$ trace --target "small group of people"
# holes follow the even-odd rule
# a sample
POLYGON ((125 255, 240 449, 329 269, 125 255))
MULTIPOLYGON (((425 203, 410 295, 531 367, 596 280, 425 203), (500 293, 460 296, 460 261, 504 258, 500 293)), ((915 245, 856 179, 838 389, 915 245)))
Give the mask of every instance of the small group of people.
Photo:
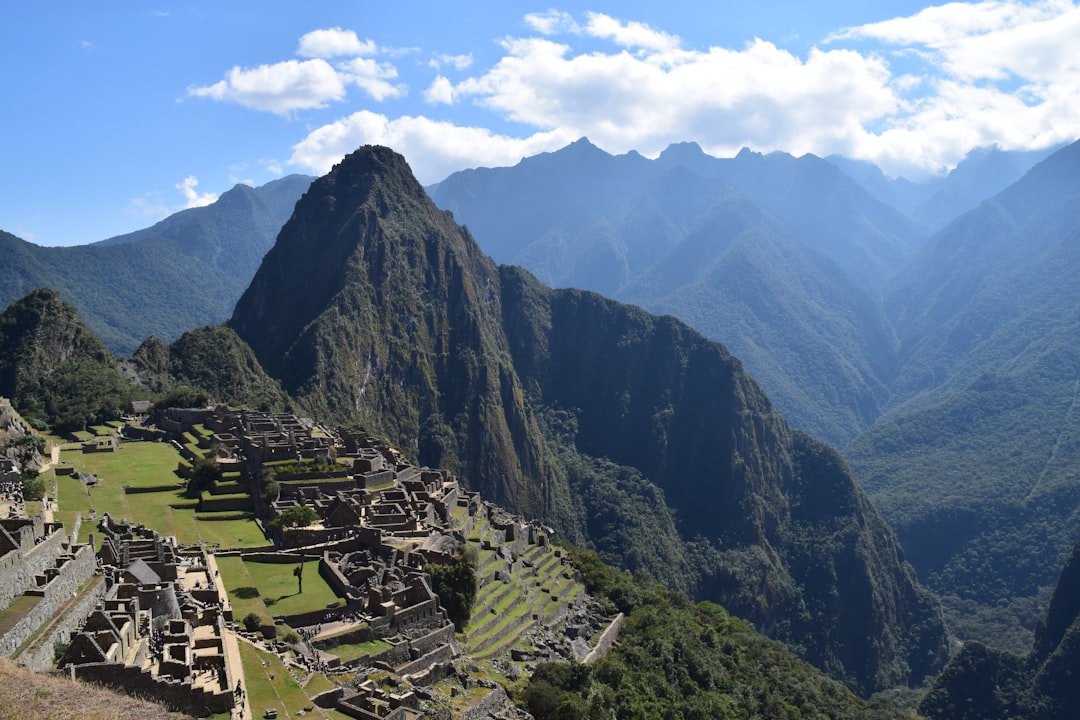
POLYGON ((23 505, 23 497, 22 493, 23 489, 21 480, 5 480, 0 483, 0 503, 7 503, 13 506, 23 505))

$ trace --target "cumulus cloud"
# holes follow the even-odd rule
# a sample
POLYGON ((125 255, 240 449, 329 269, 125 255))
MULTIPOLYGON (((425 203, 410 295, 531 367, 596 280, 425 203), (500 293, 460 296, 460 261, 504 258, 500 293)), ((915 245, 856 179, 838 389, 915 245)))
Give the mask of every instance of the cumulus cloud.
POLYGON ((226 78, 210 86, 196 86, 188 89, 189 96, 234 102, 248 108, 286 115, 296 110, 325 107, 329 101, 340 101, 345 95, 345 81, 339 73, 322 58, 303 61, 290 60, 270 65, 263 65, 253 68, 234 67, 226 74, 226 78))
POLYGON ((357 57, 339 65, 338 70, 343 76, 364 89, 377 101, 401 97, 406 94, 406 86, 402 84, 393 84, 389 81, 397 77, 397 71, 395 67, 387 63, 379 63, 369 58, 357 57))
POLYGON ((215 202, 219 198, 216 194, 207 192, 202 194, 198 193, 196 189, 198 182, 195 176, 188 176, 180 183, 175 186, 184 195, 185 201, 184 208, 191 208, 207 206, 215 202))
POLYGON ((595 37, 613 39, 617 44, 627 47, 637 47, 645 50, 664 51, 674 50, 680 45, 680 39, 676 36, 653 29, 647 25, 639 22, 623 22, 604 14, 596 13, 587 13, 586 32, 595 37))
POLYGON ((979 3, 950 3, 906 17, 843 30, 800 56, 761 38, 740 47, 685 48, 677 35, 640 23, 589 12, 581 22, 559 10, 525 15, 524 24, 532 33, 502 40, 503 56, 485 70, 454 84, 440 74, 423 94, 428 103, 471 103, 537 132, 556 132, 572 138, 586 136, 612 153, 634 149, 653 156, 672 142, 693 139, 713 154, 728 155, 742 147, 824 155, 838 153, 875 160, 891 173, 916 175, 948 169, 975 146, 996 145, 1005 148, 1045 146, 1080 136, 1080 55, 1073 50, 1080 34, 1080 8, 1064 0, 1027 4, 1012 0, 989 0, 979 3), (580 46, 584 38, 609 42, 610 49, 580 46))
POLYGON ((398 76, 393 64, 379 62, 367 56, 378 52, 374 41, 359 39, 354 31, 335 28, 311 31, 300 38, 296 53, 307 60, 289 60, 250 68, 234 67, 226 73, 225 78, 211 85, 188 87, 187 96, 233 102, 252 109, 288 116, 295 111, 322 108, 346 98, 348 86, 356 85, 377 101, 402 97, 408 92, 405 84, 390 82, 398 76))
POLYGON ((431 104, 453 104, 455 100, 454 88, 451 82, 440 74, 425 91, 424 96, 425 101, 431 104))
POLYGON ((469 97, 515 121, 549 131, 558 127, 574 137, 586 136, 605 148, 619 152, 635 149, 653 155, 674 141, 693 139, 717 152, 747 146, 803 152, 826 145, 833 151, 841 144, 841 136, 864 123, 896 110, 901 100, 888 83, 889 72, 883 60, 846 50, 812 51, 805 60, 760 39, 739 51, 716 47, 703 51, 674 51, 672 43, 662 42, 664 51, 637 57, 624 52, 573 54, 569 46, 542 37, 506 40, 504 57, 483 75, 465 80, 452 88, 456 97, 469 97))
POLYGON ((301 37, 298 47, 297 54, 304 57, 317 58, 330 58, 342 56, 370 55, 376 53, 376 44, 370 40, 361 41, 354 31, 336 28, 314 30, 301 37))
MULTIPOLYGON (((477 69, 470 55, 432 55, 409 70, 430 72, 422 97, 440 117, 396 117, 361 110, 315 130, 294 147, 290 163, 320 173, 358 145, 378 141, 402 151, 427 183, 464 167, 515 161, 523 155, 553 149, 584 135, 613 154, 634 150, 653 157, 672 142, 694 140, 713 155, 731 155, 741 147, 823 155, 834 153, 873 160, 889 173, 915 175, 948 169, 975 146, 997 145, 1005 149, 1044 146, 1080 137, 1080 56, 1073 47, 1080 32, 1080 9, 1071 0, 988 0, 970 3, 948 3, 908 16, 841 30, 799 55, 769 40, 756 38, 740 47, 692 47, 665 29, 600 13, 573 16, 557 10, 525 15, 520 36, 503 38, 500 58, 477 69), (517 137, 480 126, 512 126, 517 137)), ((359 87, 377 102, 407 97, 409 88, 386 58, 392 54, 346 29, 315 30, 301 38, 298 54, 308 59, 249 69, 234 68, 217 84, 190 89, 189 94, 236 102, 278 114, 344 100, 350 88, 359 87)))
POLYGON ((550 35, 560 32, 580 32, 580 28, 570 14, 552 9, 544 13, 529 13, 524 18, 525 24, 532 29, 545 35, 550 35))
POLYGON ((391 147, 405 156, 418 179, 426 185, 443 179, 452 172, 477 165, 497 166, 513 164, 522 158, 562 147, 575 139, 562 131, 540 132, 525 138, 516 138, 495 133, 485 128, 460 126, 423 117, 406 116, 393 119, 368 111, 360 111, 315 130, 294 147, 290 163, 317 174, 325 174, 348 153, 365 144, 377 144, 391 147))

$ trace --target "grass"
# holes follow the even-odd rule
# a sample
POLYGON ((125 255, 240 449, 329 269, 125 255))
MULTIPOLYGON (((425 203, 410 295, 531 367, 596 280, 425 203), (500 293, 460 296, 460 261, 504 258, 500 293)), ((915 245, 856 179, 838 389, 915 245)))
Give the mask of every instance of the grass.
POLYGON ((0 635, 6 634, 22 620, 30 610, 42 600, 40 596, 21 595, 15 598, 4 610, 0 611, 0 635))
POLYGON ((342 644, 324 651, 340 658, 343 663, 351 661, 359 658, 379 653, 390 648, 391 644, 379 639, 366 642, 351 644, 342 644))
POLYGON ((323 609, 330 603, 342 600, 318 573, 319 560, 304 562, 303 582, 304 590, 302 594, 297 592, 297 578, 292 574, 296 566, 292 563, 286 564, 249 562, 244 563, 254 586, 259 589, 265 601, 273 602, 268 608, 274 615, 286 615, 323 609))
POLYGON ((244 641, 240 641, 239 648, 244 671, 245 687, 253 717, 261 719, 268 708, 277 708, 279 718, 295 716, 299 711, 304 711, 306 715, 325 718, 336 717, 328 714, 312 702, 305 691, 276 655, 263 651, 244 641))
MULTIPOLYGON (((304 562, 304 593, 297 593, 298 583, 292 573, 297 565, 290 563, 283 564, 273 563, 245 562, 241 557, 218 557, 218 566, 233 606, 233 615, 239 623, 248 613, 253 612, 269 624, 273 615, 288 615, 324 609, 329 603, 342 600, 318 573, 319 560, 304 562)), ((205 523, 211 526, 218 523, 205 523)))
POLYGON ((81 471, 89 472, 99 477, 99 482, 88 489, 73 476, 56 476, 62 519, 74 521, 74 513, 81 512, 84 523, 79 539, 83 539, 94 529, 87 522, 92 508, 100 516, 105 513, 147 526, 166 536, 174 535, 181 546, 202 543, 225 548, 249 548, 266 546, 267 542, 258 524, 252 519, 240 519, 209 522, 200 521, 191 499, 185 497, 174 471, 180 457, 173 447, 161 442, 122 443, 116 452, 84 454, 77 451, 62 451, 62 459, 81 471), (177 486, 175 490, 145 493, 124 494, 124 485, 135 487, 177 486), (185 504, 190 507, 176 508, 169 506, 185 504))
POLYGON ((9 720, 152 720, 189 718, 189 716, 171 713, 158 705, 102 689, 96 686, 56 676, 39 673, 18 666, 6 659, 0 659, 0 715, 9 720))
POLYGON ((216 559, 223 583, 229 596, 233 611, 233 617, 239 624, 249 613, 254 613, 267 625, 272 624, 273 620, 259 594, 252 595, 240 589, 254 588, 253 582, 246 569, 245 564, 240 557, 228 557, 218 556, 216 559))

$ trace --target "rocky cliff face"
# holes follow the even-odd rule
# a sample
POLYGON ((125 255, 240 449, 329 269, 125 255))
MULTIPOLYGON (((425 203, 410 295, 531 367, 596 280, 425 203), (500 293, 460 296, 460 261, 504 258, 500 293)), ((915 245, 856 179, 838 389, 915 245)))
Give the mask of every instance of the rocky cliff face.
POLYGON ((943 662, 944 631, 937 605, 917 584, 893 537, 832 450, 791 429, 728 351, 670 317, 659 318, 590 293, 546 288, 521 269, 495 266, 451 215, 435 209, 401 157, 386 148, 365 147, 349 156, 310 188, 238 304, 230 324, 305 410, 327 420, 361 423, 414 453, 421 463, 451 467, 487 496, 522 513, 546 518, 568 536, 588 541, 598 498, 575 496, 585 488, 603 488, 619 500, 604 508, 614 523, 639 523, 641 514, 676 515, 669 556, 681 558, 692 577, 684 583, 701 596, 721 601, 773 635, 800 647, 806 657, 863 693, 922 678, 943 662), (636 507, 630 498, 651 498, 664 507, 636 507))

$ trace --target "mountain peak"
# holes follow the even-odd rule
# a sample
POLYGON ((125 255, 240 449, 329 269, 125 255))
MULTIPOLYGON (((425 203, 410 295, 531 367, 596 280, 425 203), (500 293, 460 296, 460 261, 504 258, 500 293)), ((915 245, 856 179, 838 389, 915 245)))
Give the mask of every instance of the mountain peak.
POLYGON ((696 161, 707 156, 697 142, 681 142, 670 144, 666 149, 662 151, 658 157, 659 160, 676 164, 683 164, 696 161))

